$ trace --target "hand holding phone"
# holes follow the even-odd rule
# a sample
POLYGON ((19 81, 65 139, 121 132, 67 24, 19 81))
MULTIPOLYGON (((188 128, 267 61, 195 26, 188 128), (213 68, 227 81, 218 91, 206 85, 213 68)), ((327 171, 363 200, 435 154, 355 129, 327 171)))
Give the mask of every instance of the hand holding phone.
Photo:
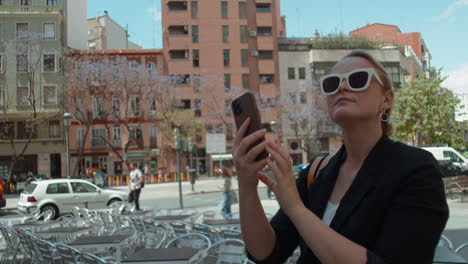
MULTIPOLYGON (((251 120, 251 122, 244 136, 245 137, 253 133, 254 132, 263 128, 259 111, 253 93, 248 92, 233 100, 231 105, 235 120, 237 131, 249 116, 251 120)), ((258 155, 255 160, 259 161, 267 157, 268 157, 268 152, 264 151, 258 155)), ((252 144, 248 149, 248 151, 265 140, 265 138, 263 137, 252 144)))

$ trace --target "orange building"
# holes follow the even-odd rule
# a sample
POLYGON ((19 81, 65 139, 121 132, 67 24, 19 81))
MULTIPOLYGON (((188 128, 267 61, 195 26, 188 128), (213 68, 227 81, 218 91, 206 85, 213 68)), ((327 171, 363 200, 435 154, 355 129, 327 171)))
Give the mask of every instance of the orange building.
POLYGON ((420 32, 403 33, 397 26, 377 23, 374 23, 358 29, 348 32, 352 36, 363 36, 367 38, 384 42, 384 44, 389 45, 399 45, 405 48, 405 52, 407 57, 412 53, 416 56, 421 67, 424 72, 431 66, 430 61, 432 57, 430 53, 420 32), (411 49, 407 48, 411 46, 411 49))
MULTIPOLYGON (((200 1, 162 0, 163 47, 168 74, 181 76, 181 81, 177 92, 179 97, 184 100, 189 108, 193 109, 195 118, 204 124, 207 133, 225 133, 227 141, 227 150, 229 154, 235 128, 230 111, 230 103, 234 97, 248 90, 255 93, 260 104, 263 122, 267 123, 273 121, 279 120, 279 106, 274 103, 279 97, 278 37, 285 36, 285 23, 284 18, 280 16, 280 5, 279 0, 251 1, 230 1, 208 0, 200 1)), ((197 169, 208 167, 209 156, 205 152, 205 138, 199 137, 194 141, 197 145, 197 169)))

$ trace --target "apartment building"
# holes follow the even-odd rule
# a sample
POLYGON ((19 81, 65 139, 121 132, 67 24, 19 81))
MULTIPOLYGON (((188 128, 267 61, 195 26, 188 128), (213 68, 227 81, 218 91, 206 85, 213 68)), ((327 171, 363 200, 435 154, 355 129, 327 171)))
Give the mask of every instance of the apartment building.
POLYGON ((76 48, 86 48, 86 1, 48 0, 1 0, 0 5, 0 108, 1 112, 0 123, 0 177, 6 177, 10 168, 12 159, 17 161, 13 171, 20 179, 25 178, 28 171, 48 177, 59 177, 66 176, 64 136, 62 117, 62 103, 60 95, 63 89, 61 60, 64 50, 69 47, 76 48))
MULTIPOLYGON (((334 64, 347 54, 353 50, 346 49, 319 49, 314 47, 312 39, 285 39, 279 40, 280 85, 283 108, 281 121, 283 125, 283 141, 287 146, 295 164, 308 162, 313 155, 328 153, 335 153, 341 145, 341 130, 328 117, 326 106, 325 97, 321 95, 318 81, 322 75, 329 74, 334 64)), ((404 77, 423 72, 411 54, 406 54, 405 49, 390 45, 377 49, 365 50, 383 64, 390 76, 396 89, 402 88, 404 77)))
MULTIPOLYGON (((266 123, 279 120, 279 106, 273 103, 279 98, 279 72, 277 40, 281 36, 285 36, 285 23, 284 18, 280 16, 280 0, 250 1, 228 1, 208 0, 204 1, 172 0, 162 0, 163 49, 167 62, 167 74, 181 76, 180 88, 177 92, 182 99, 187 101, 189 108, 193 109, 195 118, 205 124, 206 133, 225 133, 227 142, 227 152, 230 153, 235 126, 230 111, 230 103, 234 97, 246 91, 250 91, 255 93, 261 108, 262 120, 266 123)), ((197 146, 199 159, 197 163, 197 168, 207 166, 209 157, 205 152, 205 139, 200 137, 195 140, 197 146)))
POLYGON ((141 49, 141 46, 132 42, 128 40, 128 29, 123 27, 111 18, 108 11, 104 11, 104 14, 105 15, 87 19, 87 36, 88 44, 86 48, 96 50, 105 50, 128 49, 141 49))
POLYGON ((159 120, 156 115, 156 100, 154 96, 157 92, 152 86, 158 76, 164 74, 164 60, 162 50, 140 49, 136 50, 97 50, 77 51, 68 55, 67 74, 67 93, 68 100, 67 111, 73 115, 72 124, 70 128, 70 147, 72 176, 86 174, 86 169, 93 168, 99 169, 107 175, 123 175, 126 171, 125 161, 135 162, 139 165, 150 164, 153 171, 175 171, 174 153, 165 153, 164 146, 172 144, 172 138, 164 137, 158 126, 159 120))

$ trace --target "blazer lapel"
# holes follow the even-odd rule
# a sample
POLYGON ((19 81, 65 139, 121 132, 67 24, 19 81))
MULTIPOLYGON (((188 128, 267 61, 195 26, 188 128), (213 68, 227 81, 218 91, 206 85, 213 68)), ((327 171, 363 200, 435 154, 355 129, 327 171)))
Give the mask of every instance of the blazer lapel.
POLYGON ((386 145, 391 141, 384 135, 377 143, 368 155, 361 168, 358 172, 354 180, 342 199, 335 215, 330 225, 334 230, 339 230, 340 228, 352 214, 355 209, 360 203, 363 198, 374 188, 378 177, 383 173, 382 169, 384 168, 386 145))

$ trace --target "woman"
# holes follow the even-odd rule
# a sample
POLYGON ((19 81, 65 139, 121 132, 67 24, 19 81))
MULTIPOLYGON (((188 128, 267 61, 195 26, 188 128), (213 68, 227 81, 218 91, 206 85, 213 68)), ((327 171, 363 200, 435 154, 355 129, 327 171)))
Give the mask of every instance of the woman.
POLYGON ((265 135, 265 130, 256 132, 244 138, 244 134, 249 123, 249 119, 240 127, 234 142, 233 155, 238 174, 241 227, 249 257, 257 263, 282 263, 299 245, 302 253, 297 263, 432 263, 435 247, 448 219, 448 209, 437 163, 430 153, 389 139, 391 128, 388 122, 393 104, 394 94, 391 82, 383 66, 365 52, 355 50, 338 62, 332 69, 332 74, 321 79, 321 89, 327 96, 327 107, 331 119, 343 129, 343 146, 329 161, 327 165, 315 176, 315 181, 308 187, 307 178, 309 169, 316 171, 310 165, 300 173, 296 182, 291 168, 292 164, 287 151, 278 141, 265 141, 247 152, 248 146, 265 135), (275 194, 281 208, 269 224, 262 207, 257 190, 259 179, 269 186, 275 194), (266 165, 270 166, 275 175, 276 180, 271 179, 260 170, 266 165), (265 149, 269 152, 270 158, 256 162, 255 157, 265 149))
POLYGON ((224 178, 223 190, 223 200, 221 206, 221 212, 224 218, 227 219, 232 219, 231 205, 232 203, 232 178, 231 180, 232 174, 232 165, 226 165, 222 170, 222 174, 224 178))

